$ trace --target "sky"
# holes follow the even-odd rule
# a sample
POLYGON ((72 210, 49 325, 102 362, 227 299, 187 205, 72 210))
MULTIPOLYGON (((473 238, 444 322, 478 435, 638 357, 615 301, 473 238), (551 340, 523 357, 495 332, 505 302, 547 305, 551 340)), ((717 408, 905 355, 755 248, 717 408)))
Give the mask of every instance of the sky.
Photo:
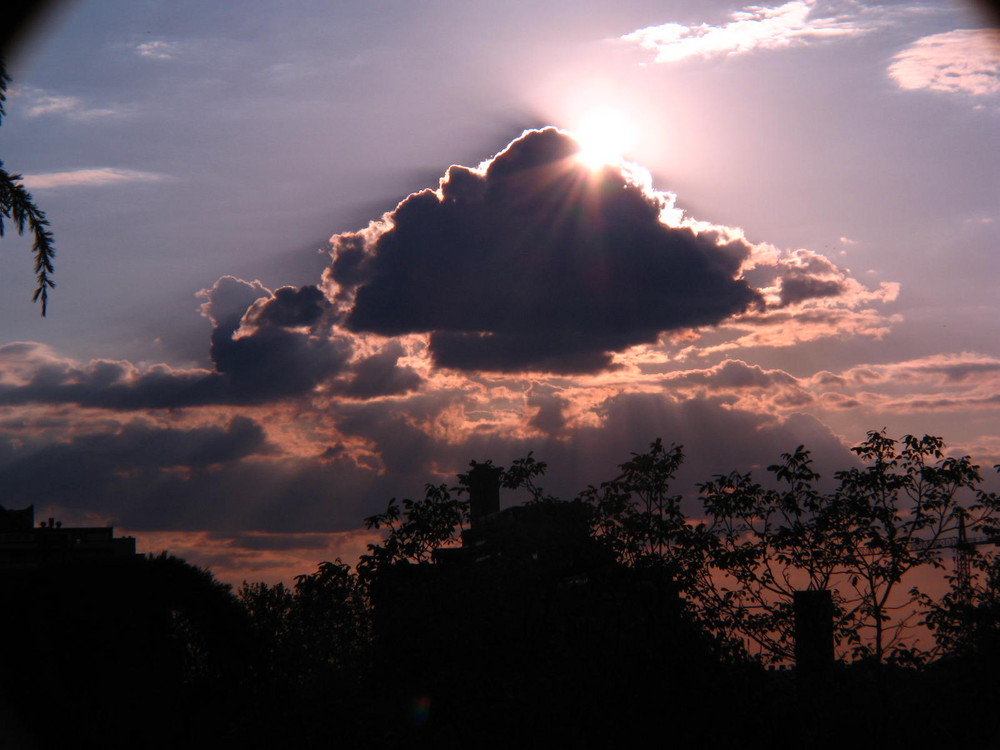
POLYGON ((45 319, 34 304, 29 242, 8 233, 0 242, 0 503, 75 525, 113 525, 146 552, 170 551, 229 580, 286 580, 338 555, 351 562, 373 537, 361 523, 393 497, 418 496, 426 483, 449 482, 474 459, 505 464, 530 452, 549 464, 545 488, 564 497, 615 475, 617 466, 658 438, 685 446, 679 490, 731 470, 758 472, 804 443, 824 476, 847 466, 868 430, 943 436, 954 454, 972 456, 988 475, 1000 460, 1000 297, 1000 37, 995 18, 971 3, 786 2, 763 5, 678 0, 380 1, 314 1, 66 0, 34 27, 7 56, 11 85, 0 137, 4 168, 19 173, 52 224, 57 250, 56 283, 45 319))

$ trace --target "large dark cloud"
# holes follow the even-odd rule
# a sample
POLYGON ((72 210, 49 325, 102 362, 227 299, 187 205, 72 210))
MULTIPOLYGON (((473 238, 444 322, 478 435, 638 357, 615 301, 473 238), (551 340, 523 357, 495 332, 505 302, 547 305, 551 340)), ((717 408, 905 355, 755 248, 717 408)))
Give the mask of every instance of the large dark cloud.
POLYGON ((580 147, 569 135, 552 128, 527 132, 491 161, 483 173, 452 165, 437 191, 426 190, 409 196, 391 213, 382 227, 334 237, 334 260, 328 272, 340 302, 348 307, 345 324, 351 330, 392 336, 416 332, 430 333, 430 351, 437 365, 465 370, 591 372, 610 366, 610 353, 655 340, 662 331, 717 323, 759 302, 759 294, 737 275, 750 249, 741 239, 721 243, 715 233, 668 226, 660 220, 661 203, 615 167, 594 172, 574 157, 580 147))

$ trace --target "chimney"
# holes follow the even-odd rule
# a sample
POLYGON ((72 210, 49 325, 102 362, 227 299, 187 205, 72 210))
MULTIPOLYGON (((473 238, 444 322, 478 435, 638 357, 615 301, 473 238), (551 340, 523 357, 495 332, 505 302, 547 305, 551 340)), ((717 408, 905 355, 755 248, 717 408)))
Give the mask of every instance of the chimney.
POLYGON ((484 517, 499 511, 500 468, 487 463, 480 464, 474 463, 472 468, 468 474, 469 487, 471 527, 475 529, 484 517))

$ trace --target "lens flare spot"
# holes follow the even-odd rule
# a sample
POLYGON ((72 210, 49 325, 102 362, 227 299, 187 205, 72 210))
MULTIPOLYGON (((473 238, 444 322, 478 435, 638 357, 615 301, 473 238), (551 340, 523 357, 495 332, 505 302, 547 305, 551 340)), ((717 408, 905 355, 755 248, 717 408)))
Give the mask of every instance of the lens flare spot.
POLYGON ((418 726, 425 724, 429 718, 431 701, 429 696, 424 695, 414 697, 411 702, 409 712, 410 721, 413 725, 418 726))

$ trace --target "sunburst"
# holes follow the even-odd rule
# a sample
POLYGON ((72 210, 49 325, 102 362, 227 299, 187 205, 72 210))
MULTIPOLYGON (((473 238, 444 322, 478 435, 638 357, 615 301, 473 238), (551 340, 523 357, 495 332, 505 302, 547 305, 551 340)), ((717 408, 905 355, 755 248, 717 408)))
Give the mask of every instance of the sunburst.
POLYGON ((622 158, 635 144, 637 134, 635 125, 623 112, 617 109, 604 107, 590 110, 582 117, 573 133, 580 145, 579 160, 592 170, 600 169, 607 165, 619 163, 622 158))

